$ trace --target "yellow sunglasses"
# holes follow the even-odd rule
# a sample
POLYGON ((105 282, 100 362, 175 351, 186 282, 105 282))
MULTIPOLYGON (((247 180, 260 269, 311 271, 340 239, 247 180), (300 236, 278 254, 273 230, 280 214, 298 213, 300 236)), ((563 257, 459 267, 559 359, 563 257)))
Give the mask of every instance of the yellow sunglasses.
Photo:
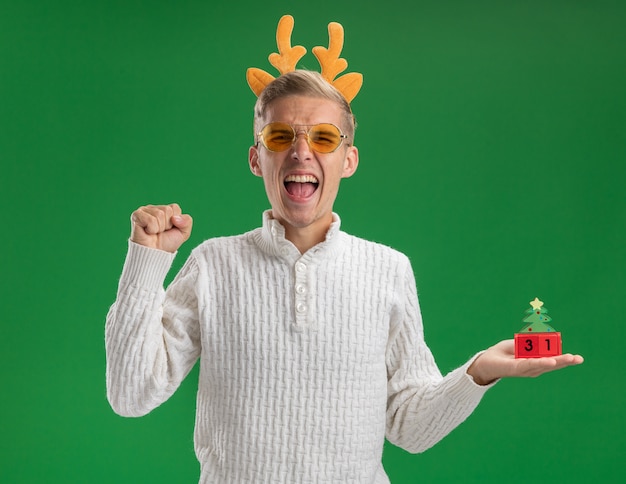
POLYGON ((299 133, 304 133, 310 148, 319 153, 331 153, 337 150, 347 136, 343 134, 339 128, 333 124, 329 123, 324 123, 313 125, 291 125, 287 123, 279 122, 273 122, 266 125, 257 135, 258 138, 269 151, 276 152, 281 152, 290 148, 296 140, 299 133))

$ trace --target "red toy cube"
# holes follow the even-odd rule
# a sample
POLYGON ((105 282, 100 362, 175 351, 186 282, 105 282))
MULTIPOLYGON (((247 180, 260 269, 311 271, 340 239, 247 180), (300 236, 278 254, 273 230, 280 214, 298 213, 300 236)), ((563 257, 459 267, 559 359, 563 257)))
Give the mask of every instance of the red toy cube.
POLYGON ((534 358, 554 356, 562 354, 561 332, 553 332, 533 333, 525 332, 525 333, 515 333, 515 358, 534 358))

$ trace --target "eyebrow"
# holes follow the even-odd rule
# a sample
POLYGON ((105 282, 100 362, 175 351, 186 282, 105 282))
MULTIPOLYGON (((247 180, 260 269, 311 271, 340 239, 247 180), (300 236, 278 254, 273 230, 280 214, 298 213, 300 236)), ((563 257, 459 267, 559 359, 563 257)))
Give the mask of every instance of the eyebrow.
MULTIPOLYGON (((320 134, 336 134, 336 132, 332 130, 326 129, 319 129, 319 127, 317 132, 320 134)), ((319 125, 314 125, 311 127, 317 126, 319 125)))

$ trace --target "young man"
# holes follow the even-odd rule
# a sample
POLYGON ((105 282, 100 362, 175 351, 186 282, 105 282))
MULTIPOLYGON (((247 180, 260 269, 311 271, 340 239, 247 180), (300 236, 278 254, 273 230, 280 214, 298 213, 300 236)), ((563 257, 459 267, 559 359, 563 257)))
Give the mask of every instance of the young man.
POLYGON ((389 483, 381 463, 384 437, 411 452, 420 452, 435 444, 468 416, 494 381, 504 376, 533 376, 583 361, 579 356, 563 355, 555 358, 515 360, 511 341, 505 341, 476 356, 460 368, 442 377, 425 343, 414 278, 408 258, 393 249, 342 233, 339 218, 332 210, 341 179, 352 175, 358 167, 358 150, 353 144, 354 120, 347 101, 316 72, 296 71, 279 76, 260 95, 255 111, 256 144, 249 149, 250 171, 262 178, 271 208, 263 214, 263 226, 243 235, 209 240, 197 247, 165 293, 162 283, 178 248, 190 235, 193 220, 176 205, 142 207, 133 213, 130 242, 117 297, 107 317, 106 335, 108 399, 117 413, 127 416, 144 415, 170 397, 200 357, 195 436, 195 445, 203 483, 273 482, 389 483))

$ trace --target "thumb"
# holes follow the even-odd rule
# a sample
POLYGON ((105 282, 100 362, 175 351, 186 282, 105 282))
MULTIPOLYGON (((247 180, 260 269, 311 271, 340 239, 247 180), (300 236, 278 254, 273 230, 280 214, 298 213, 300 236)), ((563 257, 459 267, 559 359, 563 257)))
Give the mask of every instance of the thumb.
POLYGON ((190 236, 193 224, 193 220, 191 216, 187 214, 181 214, 179 215, 174 215, 171 220, 173 225, 180 230, 181 234, 184 236, 185 240, 190 236))

